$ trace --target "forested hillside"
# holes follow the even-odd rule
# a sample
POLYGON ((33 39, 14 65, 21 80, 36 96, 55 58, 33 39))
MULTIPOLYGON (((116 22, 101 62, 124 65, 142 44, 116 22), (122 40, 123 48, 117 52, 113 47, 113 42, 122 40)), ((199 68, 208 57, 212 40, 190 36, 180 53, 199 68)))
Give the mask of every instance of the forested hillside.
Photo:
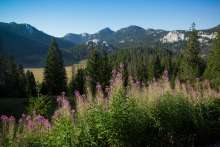
MULTIPOLYGON (((62 54, 64 57, 64 64, 67 65, 79 62, 79 61, 88 57, 90 46, 89 44, 95 44, 104 48, 109 52, 113 52, 118 49, 145 48, 150 48, 154 49, 156 48, 169 50, 175 53, 179 53, 186 45, 187 38, 189 37, 189 30, 180 30, 168 31, 160 29, 145 29, 138 26, 133 25, 128 27, 113 31, 109 28, 105 28, 101 30, 94 34, 82 33, 84 34, 76 34, 70 33, 62 37, 55 37, 60 47, 62 54)), ((9 56, 13 56, 16 62, 26 67, 40 67, 44 66, 44 60, 46 56, 47 52, 52 36, 45 33, 28 24, 18 24, 13 22, 11 23, 0 23, 0 41, 2 48, 0 52, 9 56)), ((206 56, 211 47, 211 42, 216 36, 217 31, 220 27, 218 26, 212 28, 204 30, 199 30, 198 35, 201 48, 201 53, 206 56)))

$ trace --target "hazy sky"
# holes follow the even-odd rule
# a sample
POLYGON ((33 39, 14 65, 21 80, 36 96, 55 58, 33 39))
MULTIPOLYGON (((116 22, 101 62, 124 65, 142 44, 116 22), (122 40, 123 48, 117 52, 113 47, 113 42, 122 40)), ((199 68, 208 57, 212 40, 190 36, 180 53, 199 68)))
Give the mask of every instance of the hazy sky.
POLYGON ((113 31, 131 25, 137 25, 146 28, 165 29, 169 30, 182 29, 188 29, 193 21, 196 23, 198 28, 208 28, 220 24, 220 0, 0 0, 0 22, 7 22, 28 23, 49 34, 57 36, 62 36, 65 34, 70 32, 75 33, 84 33, 82 32, 94 33, 105 27, 110 27, 113 31))

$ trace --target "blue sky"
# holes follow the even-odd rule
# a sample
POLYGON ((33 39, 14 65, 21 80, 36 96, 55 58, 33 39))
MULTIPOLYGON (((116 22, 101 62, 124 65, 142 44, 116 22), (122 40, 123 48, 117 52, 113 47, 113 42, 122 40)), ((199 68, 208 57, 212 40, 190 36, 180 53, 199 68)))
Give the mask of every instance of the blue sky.
POLYGON ((82 32, 94 33, 105 27, 110 27, 113 31, 131 25, 137 25, 146 28, 164 29, 168 30, 183 29, 188 29, 193 22, 197 23, 197 28, 208 28, 220 24, 220 0, 0 0, 0 22, 7 22, 28 23, 49 34, 57 36, 62 36, 65 34, 70 32, 75 33, 84 33, 82 32))

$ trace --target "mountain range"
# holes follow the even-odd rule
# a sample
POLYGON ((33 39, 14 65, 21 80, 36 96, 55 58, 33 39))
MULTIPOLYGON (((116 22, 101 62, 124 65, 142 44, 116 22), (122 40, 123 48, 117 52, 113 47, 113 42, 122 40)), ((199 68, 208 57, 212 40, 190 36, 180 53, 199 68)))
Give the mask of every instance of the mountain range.
MULTIPOLYGON (((105 28, 93 34, 84 33, 80 34, 69 33, 62 37, 55 37, 47 34, 28 24, 19 24, 14 22, 8 23, 0 22, 0 53, 8 55, 13 56, 16 61, 24 66, 29 67, 43 66, 49 45, 52 37, 56 39, 59 46, 63 54, 65 64, 69 64, 75 61, 86 57, 88 50, 88 43, 92 42, 96 44, 101 44, 107 48, 110 51, 114 49, 121 48, 129 48, 143 46, 149 47, 166 46, 169 44, 169 48, 175 52, 184 47, 180 44, 188 39, 189 31, 187 30, 180 30, 170 31, 159 29, 145 29, 141 27, 133 25, 121 29, 113 32, 110 28, 105 28)), ((202 30, 198 30, 199 40, 203 47, 204 52, 207 52, 209 50, 212 39, 216 37, 216 32, 220 29, 220 25, 209 29, 202 30)))

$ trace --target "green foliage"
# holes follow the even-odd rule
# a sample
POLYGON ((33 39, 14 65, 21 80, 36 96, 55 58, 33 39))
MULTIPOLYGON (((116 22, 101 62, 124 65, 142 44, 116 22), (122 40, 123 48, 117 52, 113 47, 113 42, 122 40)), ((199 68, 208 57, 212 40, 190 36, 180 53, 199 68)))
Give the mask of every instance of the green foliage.
POLYGON ((82 96, 82 94, 86 94, 86 84, 85 86, 86 82, 86 74, 84 69, 78 69, 77 74, 72 76, 72 79, 69 85, 70 94, 71 94, 75 91, 77 90, 82 96))
POLYGON ((20 97, 24 97, 25 96, 26 97, 27 96, 26 89, 26 79, 25 74, 23 68, 23 66, 19 65, 18 68, 18 88, 17 86, 19 93, 18 97, 19 96, 20 97))
MULTIPOLYGON (((109 146, 110 144, 110 135, 111 137, 110 130, 110 116, 109 112, 105 111, 103 106, 101 105, 96 105, 98 106, 94 106, 89 109, 88 112, 86 120, 87 128, 87 136, 91 136, 90 137, 91 146, 93 143, 93 146, 109 146)), ((88 140, 87 138, 86 140, 88 140)))
POLYGON ((19 66, 15 64, 15 62, 10 58, 0 56, 0 71, 1 69, 0 78, 0 88, 1 90, 0 97, 13 97, 22 98, 26 98, 28 95, 27 88, 26 90, 27 84, 26 76, 25 74, 22 66, 20 64, 19 66))
POLYGON ((102 55, 101 56, 100 64, 98 68, 99 68, 99 73, 98 77, 99 75, 98 80, 99 84, 101 84, 103 92, 105 93, 105 89, 108 85, 109 87, 110 82, 112 69, 112 65, 111 65, 106 51, 103 51, 102 55))
MULTIPOLYGON (((22 134, 22 128, 27 128, 21 125, 17 128, 12 127, 13 129, 14 137, 7 139, 5 139, 3 143, 9 143, 13 146, 65 146, 69 147, 74 146, 85 147, 93 147, 104 146, 108 147, 113 146, 127 146, 131 147, 146 146, 152 147, 157 146, 181 147, 190 146, 200 146, 209 145, 219 141, 220 133, 220 121, 220 100, 216 98, 210 98, 195 104, 190 101, 185 97, 181 95, 175 95, 166 94, 151 102, 143 103, 136 98, 127 96, 124 90, 120 89, 113 94, 109 101, 108 105, 105 103, 99 104, 93 103, 81 111, 76 112, 73 114, 69 106, 65 103, 65 107, 58 109, 54 114, 51 120, 52 126, 47 130, 39 128, 33 131, 28 130, 22 134)), ((48 105, 46 102, 34 102, 38 104, 32 106, 48 105)))
POLYGON ((91 79, 90 80, 90 85, 92 92, 93 96, 95 95, 96 89, 96 85, 98 81, 99 72, 100 68, 99 70, 100 60, 100 56, 97 51, 96 49, 93 49, 90 55, 88 60, 87 61, 87 68, 86 68, 88 75, 91 79))
POLYGON ((214 40, 212 49, 209 54, 208 60, 207 67, 204 74, 205 78, 209 79, 211 83, 211 86, 217 89, 219 88, 220 82, 220 61, 219 63, 220 55, 220 31, 219 31, 216 39, 214 40))
POLYGON ((27 109, 28 114, 32 115, 34 113, 45 116, 49 116, 50 115, 53 108, 53 103, 50 97, 42 96, 40 97, 34 97, 29 99, 28 105, 26 109, 27 109))
POLYGON ((135 48, 131 49, 120 49, 114 53, 110 55, 110 59, 112 64, 114 68, 118 68, 122 62, 124 64, 126 68, 127 69, 122 69, 127 71, 126 77, 127 75, 132 76, 133 80, 135 81, 139 81, 141 85, 143 84, 147 85, 150 80, 151 82, 154 78, 157 79, 161 78, 162 74, 165 69, 168 70, 168 73, 171 78, 171 76, 175 77, 176 76, 175 72, 176 67, 174 67, 175 55, 174 55, 170 52, 168 50, 145 48, 135 48))
POLYGON ((49 95, 57 95, 61 93, 62 91, 66 91, 66 74, 65 69, 64 67, 61 53, 55 40, 56 39, 53 39, 50 47, 48 51, 48 55, 47 57, 45 69, 44 74, 44 80, 47 91, 49 95))
POLYGON ((53 129, 51 131, 48 135, 44 143, 47 146, 61 146, 70 147, 75 146, 77 140, 75 139, 74 138, 75 134, 74 133, 74 126, 72 120, 68 117, 64 115, 60 117, 55 120, 53 129))
POLYGON ((129 83, 128 84, 129 80, 128 82, 129 78, 129 75, 127 65, 125 62, 123 65, 122 77, 123 79, 123 85, 125 89, 127 87, 129 83))
POLYGON ((201 69, 202 65, 201 57, 199 55, 200 51, 200 47, 198 39, 198 33, 196 29, 195 31, 195 25, 192 26, 192 32, 191 30, 189 38, 187 42, 187 46, 183 51, 180 64, 179 72, 179 76, 180 80, 185 82, 187 81, 191 81, 189 82, 195 81, 195 79, 200 77, 202 74, 203 69, 201 69))
POLYGON ((111 143, 115 144, 117 146, 140 146, 153 145, 156 141, 154 137, 156 136, 153 136, 157 133, 156 128, 154 125, 154 121, 151 117, 148 112, 148 109, 138 105, 134 98, 127 97, 123 91, 124 90, 119 90, 114 96, 113 94, 112 100, 110 103, 109 110, 110 116, 109 123, 111 143))
POLYGON ((196 131, 197 128, 195 115, 194 108, 191 103, 187 101, 188 100, 184 97, 179 95, 175 96, 169 95, 171 94, 167 94, 161 97, 160 97, 156 105, 155 109, 153 113, 158 125, 159 125, 159 136, 162 144, 166 145, 183 146, 188 146, 194 143, 194 135, 196 131))
POLYGON ((86 68, 88 76, 90 77, 90 85, 92 92, 93 96, 95 96, 96 92, 96 86, 98 82, 102 87, 103 92, 105 92, 105 88, 110 84, 111 74, 112 68, 108 57, 106 52, 104 50, 103 52, 99 51, 96 49, 92 49, 92 51, 89 58, 88 59, 87 64, 87 68, 86 68))
POLYGON ((154 77, 157 79, 159 79, 162 74, 163 70, 160 59, 158 55, 156 55, 155 62, 153 63, 154 67, 153 69, 154 71, 154 77))
POLYGON ((138 105, 134 98, 130 98, 126 96, 122 89, 118 91, 111 98, 109 107, 107 111, 104 105, 97 105, 93 106, 88 110, 88 114, 86 116, 86 120, 88 129, 88 133, 91 137, 93 143, 97 146, 138 146, 155 145, 156 140, 155 139, 155 134, 157 134, 157 130, 154 121, 150 115, 148 109, 143 107, 142 105, 138 105))
POLYGON ((27 71, 26 74, 26 88, 28 97, 33 97, 37 96, 37 90, 36 83, 33 73, 31 71, 27 71))
POLYGON ((210 98, 210 99, 196 105, 197 112, 200 117, 200 119, 198 122, 198 128, 197 133, 196 144, 200 145, 205 144, 210 144, 214 142, 218 142, 220 137, 220 100, 215 98, 210 98))

